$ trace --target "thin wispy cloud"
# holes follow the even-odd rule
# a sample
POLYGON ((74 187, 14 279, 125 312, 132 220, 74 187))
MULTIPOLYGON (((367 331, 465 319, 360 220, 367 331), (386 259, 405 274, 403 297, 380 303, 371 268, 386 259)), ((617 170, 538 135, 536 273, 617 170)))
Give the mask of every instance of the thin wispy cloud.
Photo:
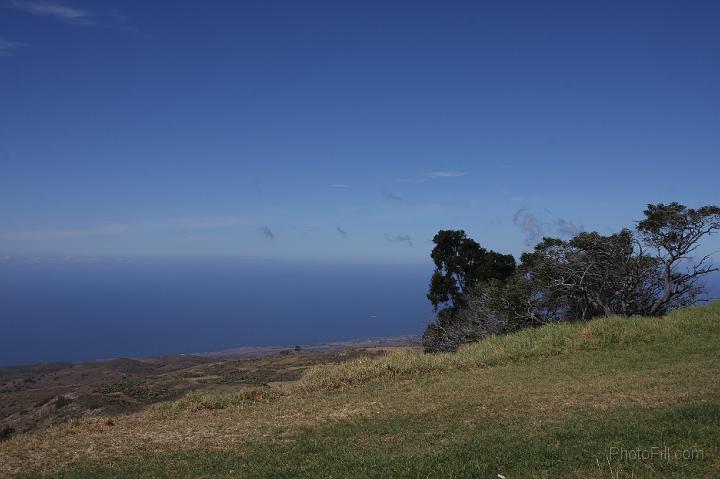
POLYGON ((81 228, 66 228, 47 230, 11 232, 0 233, 0 241, 12 242, 23 241, 38 241, 113 236, 160 231, 170 231, 174 230, 183 231, 206 230, 256 224, 255 220, 251 218, 234 216, 225 216, 221 217, 185 217, 163 220, 120 223, 112 223, 81 228))
POLYGON ((409 235, 405 234, 400 234, 392 236, 386 233, 385 236, 387 241, 395 243, 407 243, 408 247, 412 247, 413 243, 412 239, 409 235))
POLYGON ((386 199, 394 201, 399 201, 404 199, 404 197, 399 193, 384 190, 382 191, 381 192, 382 196, 386 199))
POLYGON ((34 15, 51 17, 72 23, 81 22, 92 22, 93 15, 87 11, 74 7, 59 3, 53 2, 29 0, 5 0, 5 7, 34 15))
POLYGON ((344 239, 349 239, 349 234, 343 229, 339 226, 336 226, 336 229, 340 236, 344 239))
POLYGON ((524 207, 517 210, 513 216, 513 222, 522 232, 525 238, 524 241, 527 246, 532 246, 540 241, 545 235, 546 231, 550 231, 561 237, 570 238, 585 230, 582 225, 577 225, 571 221, 561 218, 557 218, 547 221, 543 221, 524 207))
POLYGON ((349 188, 349 185, 345 184, 332 184, 331 187, 336 188, 349 188))
POLYGON ((570 221, 560 218, 554 220, 553 225, 555 229, 561 236, 566 237, 573 237, 580 233, 584 231, 584 227, 581 225, 577 225, 570 221))
POLYGON ((400 179, 396 181, 403 182, 419 182, 432 180, 437 179, 458 178, 466 175, 466 172, 454 170, 443 170, 439 171, 434 171, 414 176, 414 177, 400 179))
POLYGON ((35 0, 7 0, 3 3, 6 8, 38 16, 48 17, 74 25, 89 26, 99 25, 106 22, 110 23, 124 20, 124 17, 115 13, 100 13, 77 7, 70 4, 51 1, 35 0))
POLYGON ((442 178, 455 178, 465 176, 467 173, 460 171, 449 170, 451 171, 434 171, 421 176, 429 179, 442 178))
POLYGON ((543 237, 544 229, 542 222, 533 214, 527 211, 526 208, 521 208, 514 213, 513 218, 513 223, 520 228, 525 238, 525 243, 527 246, 531 246, 538 242, 543 237))
POLYGON ((220 216, 218 217, 188 217, 171 220, 166 223, 169 226, 174 226, 181 229, 212 229, 223 228, 242 225, 250 225, 256 222, 254 219, 245 217, 231 216, 220 216))
POLYGON ((87 228, 61 229, 38 231, 12 232, 0 234, 0 241, 9 241, 7 242, 22 241, 55 240, 91 237, 114 236, 120 235, 126 233, 130 230, 130 226, 126 224, 110 224, 110 225, 91 227, 87 228))
POLYGON ((275 236, 271 229, 267 226, 263 226, 260 231, 263 238, 268 239, 266 240, 271 240, 275 238, 275 236))
POLYGON ((28 46, 28 44, 26 43, 12 41, 8 41, 0 39, 0 56, 7 56, 12 52, 18 49, 28 46))

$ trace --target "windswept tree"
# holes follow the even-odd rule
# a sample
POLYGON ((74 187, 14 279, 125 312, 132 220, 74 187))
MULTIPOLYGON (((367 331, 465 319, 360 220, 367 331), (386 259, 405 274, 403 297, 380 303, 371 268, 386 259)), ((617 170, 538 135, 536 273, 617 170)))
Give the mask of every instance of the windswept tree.
POLYGON ((668 204, 650 204, 644 212, 646 218, 638 223, 637 230, 643 243, 656 251, 657 257, 662 264, 662 274, 663 290, 653 302, 647 314, 660 315, 672 309, 691 304, 695 301, 698 294, 702 292, 702 286, 698 281, 701 277, 719 269, 710 262, 710 254, 704 255, 698 259, 692 256, 699 246, 702 238, 715 232, 720 228, 720 207, 709 205, 696 209, 675 202, 668 204))
POLYGON ((720 208, 715 206, 692 209, 677 203, 668 204, 650 204, 645 211, 645 219, 639 222, 635 233, 627 229, 607 236, 594 232, 583 232, 567 241, 554 238, 544 238, 533 251, 522 255, 517 284, 524 284, 526 313, 528 324, 557 321, 577 321, 599 316, 622 315, 662 315, 676 308, 694 304, 703 289, 700 279, 705 275, 718 269, 711 263, 709 254, 693 258, 702 238, 720 229, 720 208))
POLYGON ((562 321, 579 321, 599 316, 643 314, 647 312, 658 293, 658 259, 645 255, 630 230, 624 229, 617 233, 606 236, 593 232, 583 232, 568 241, 552 238, 544 238, 531 253, 523 253, 519 270, 521 274, 516 282, 529 297, 523 302, 528 325, 562 321))
POLYGON ((435 237, 432 255, 435 265, 428 296, 437 312, 437 319, 424 331, 423 340, 426 351, 454 351, 462 342, 476 341, 493 334, 501 334, 553 322, 581 321, 600 316, 662 315, 676 308, 693 304, 703 290, 702 277, 719 269, 710 262, 710 254, 694 257, 702 239, 720 229, 720 207, 708 205, 694 210, 678 203, 648 205, 643 220, 638 222, 635 233, 627 228, 609 236, 594 232, 581 232, 569 240, 545 238, 530 252, 523 253, 518 268, 512 256, 485 250, 461 230, 440 231, 435 237))

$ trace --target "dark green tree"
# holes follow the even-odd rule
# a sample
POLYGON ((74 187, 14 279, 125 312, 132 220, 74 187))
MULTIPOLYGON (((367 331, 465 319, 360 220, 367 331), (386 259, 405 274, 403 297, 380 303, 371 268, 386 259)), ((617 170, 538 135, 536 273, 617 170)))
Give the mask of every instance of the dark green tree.
POLYGON ((432 251, 431 256, 435 265, 435 270, 431 278, 429 292, 427 296, 437 311, 443 305, 450 308, 460 308, 464 305, 464 294, 483 282, 493 279, 503 281, 510 277, 515 271, 515 261, 512 255, 504 255, 484 248, 471 238, 467 237, 463 230, 440 230, 433 239, 435 246, 432 251))
POLYGON ((428 297, 437 313, 435 321, 428 326, 423 336, 423 343, 427 352, 450 351, 455 350, 459 345, 468 340, 467 327, 460 312, 467 306, 467 294, 471 291, 477 291, 490 281, 503 282, 512 276, 515 270, 515 261, 512 255, 505 255, 485 249, 461 230, 440 230, 433 239, 435 246, 430 254, 435 264, 435 270, 431 278, 428 297))

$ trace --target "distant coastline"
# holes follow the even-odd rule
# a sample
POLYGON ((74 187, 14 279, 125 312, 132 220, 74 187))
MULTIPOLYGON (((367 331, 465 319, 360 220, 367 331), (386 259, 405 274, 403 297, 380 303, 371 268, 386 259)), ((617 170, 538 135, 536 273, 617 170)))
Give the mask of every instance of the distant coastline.
POLYGON ((420 346, 421 335, 401 335, 399 336, 371 337, 362 339, 341 341, 327 342, 303 345, 267 346, 255 347, 250 346, 234 348, 222 351, 212 352, 196 353, 197 355, 202 356, 221 359, 239 359, 268 356, 292 350, 297 346, 303 351, 316 352, 334 351, 348 349, 357 349, 389 347, 420 346))
POLYGON ((98 364, 116 361, 153 361, 161 359, 189 357, 197 357, 221 361, 228 360, 261 358, 280 354, 292 351, 315 352, 327 352, 356 349, 403 347, 420 346, 421 335, 401 335, 396 336, 370 337, 361 339, 301 344, 274 345, 268 346, 242 346, 225 350, 158 355, 138 356, 120 356, 81 361, 56 361, 6 365, 0 364, 0 374, 4 373, 26 369, 52 367, 67 367, 98 364))

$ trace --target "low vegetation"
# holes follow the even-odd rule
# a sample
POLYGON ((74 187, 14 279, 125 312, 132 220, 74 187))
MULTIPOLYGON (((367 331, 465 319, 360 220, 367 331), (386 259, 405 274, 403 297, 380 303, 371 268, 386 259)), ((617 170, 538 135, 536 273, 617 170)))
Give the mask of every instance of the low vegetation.
POLYGON ((555 323, 540 328, 526 329, 511 335, 490 337, 482 341, 464 345, 455 353, 424 354, 416 350, 409 349, 399 350, 379 359, 358 359, 339 365, 325 365, 311 368, 299 383, 307 389, 330 389, 360 384, 378 378, 403 378, 420 374, 501 365, 516 361, 607 349, 640 347, 644 345, 669 343, 681 337, 695 336, 699 338, 720 334, 720 323, 718 319, 720 304, 716 304, 711 307, 675 311, 666 317, 641 317, 630 319, 620 317, 602 318, 582 323, 555 323))
POLYGON ((98 477, 494 477, 715 477, 720 469, 720 453, 716 435, 720 422, 720 302, 706 306, 678 310, 665 317, 633 318, 604 318, 583 323, 548 325, 463 346, 457 353, 429 354, 407 348, 376 358, 357 358, 348 362, 311 367, 299 381, 223 394, 192 394, 173 402, 162 403, 135 414, 112 418, 88 417, 32 434, 20 434, 0 443, 0 476, 77 478, 98 477))

